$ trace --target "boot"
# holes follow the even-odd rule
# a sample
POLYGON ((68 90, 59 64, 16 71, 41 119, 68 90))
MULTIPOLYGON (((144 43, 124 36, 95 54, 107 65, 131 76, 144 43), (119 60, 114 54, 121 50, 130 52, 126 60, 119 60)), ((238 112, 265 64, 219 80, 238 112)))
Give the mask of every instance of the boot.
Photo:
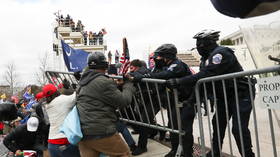
POLYGON ((143 153, 147 152, 147 148, 143 148, 137 147, 132 153, 132 155, 136 156, 139 155, 143 154, 143 153))

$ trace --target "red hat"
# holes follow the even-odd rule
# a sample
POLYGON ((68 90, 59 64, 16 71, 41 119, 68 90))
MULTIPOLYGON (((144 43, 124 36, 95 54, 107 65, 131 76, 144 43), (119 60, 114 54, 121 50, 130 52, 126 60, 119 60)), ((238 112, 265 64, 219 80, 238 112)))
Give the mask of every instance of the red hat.
POLYGON ((42 92, 40 92, 36 94, 35 98, 38 100, 42 99, 43 97, 44 99, 44 93, 42 92))
POLYGON ((54 94, 57 90, 57 88, 52 84, 48 84, 44 86, 42 90, 44 96, 47 97, 48 97, 54 94))

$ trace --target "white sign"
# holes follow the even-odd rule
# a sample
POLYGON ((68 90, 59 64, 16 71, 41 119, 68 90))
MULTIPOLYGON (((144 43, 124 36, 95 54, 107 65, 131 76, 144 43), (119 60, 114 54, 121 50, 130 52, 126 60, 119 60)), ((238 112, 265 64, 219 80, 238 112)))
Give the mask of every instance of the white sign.
POLYGON ((258 79, 257 84, 257 90, 258 92, 256 100, 257 102, 255 103, 260 105, 260 107, 270 109, 280 109, 280 76, 273 76, 275 77, 270 77, 262 78, 258 79))

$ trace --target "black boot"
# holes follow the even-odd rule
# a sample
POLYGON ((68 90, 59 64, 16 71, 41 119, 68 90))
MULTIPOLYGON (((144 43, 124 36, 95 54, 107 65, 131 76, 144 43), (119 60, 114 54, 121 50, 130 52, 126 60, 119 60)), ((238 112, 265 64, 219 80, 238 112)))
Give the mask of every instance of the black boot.
POLYGON ((143 148, 137 147, 132 153, 132 155, 136 156, 139 155, 143 154, 143 153, 147 152, 147 148, 143 148))
POLYGON ((137 146, 134 144, 129 146, 130 148, 131 153, 132 152, 136 150, 137 146))

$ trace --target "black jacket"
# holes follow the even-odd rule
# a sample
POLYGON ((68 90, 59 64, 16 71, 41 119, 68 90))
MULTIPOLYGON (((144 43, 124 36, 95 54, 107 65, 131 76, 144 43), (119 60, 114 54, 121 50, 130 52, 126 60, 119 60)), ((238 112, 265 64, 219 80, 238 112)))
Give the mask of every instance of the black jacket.
MULTIPOLYGON (((157 73, 153 73, 151 74, 152 78, 163 79, 167 80, 168 79, 175 78, 179 78, 189 76, 193 75, 192 74, 187 64, 186 64, 180 60, 179 59, 175 59, 167 66, 161 71, 157 73)), ((190 96, 192 92, 192 87, 186 88, 182 86, 180 86, 179 88, 178 86, 179 101, 183 101, 188 99, 190 96)))
POLYGON ((34 111, 36 111, 31 114, 32 118, 33 116, 38 118, 39 120, 39 124, 38 128, 36 132, 31 132, 27 131, 27 124, 24 124, 19 126, 6 136, 3 142, 6 147, 11 151, 15 152, 17 150, 43 150, 47 148, 47 143, 49 131, 49 124, 46 124, 45 119, 42 108, 42 103, 37 103, 39 104, 34 104, 34 111))
POLYGON ((18 110, 15 104, 13 103, 8 102, 0 104, 0 121, 8 121, 16 119, 18 116, 17 114, 18 110))
MULTIPOLYGON (((183 84, 189 86, 194 86, 199 79, 214 76, 232 73, 243 71, 243 69, 239 62, 234 54, 234 51, 229 48, 225 47, 218 46, 213 50, 207 58, 202 58, 201 61, 200 71, 196 74, 181 78, 180 80, 181 84, 183 84)), ((226 89, 227 91, 227 95, 235 94, 234 93, 234 89, 233 80, 225 80, 226 89)), ((222 85, 221 81, 215 81, 215 86, 217 97, 224 98, 223 93, 222 85)), ((238 85, 238 89, 241 89, 248 88, 248 83, 247 86, 241 82, 246 82, 246 78, 242 77, 244 78, 239 78, 237 79, 238 85)), ((208 96, 209 96, 213 95, 212 90, 213 92, 211 83, 207 83, 207 88, 208 96)))
POLYGON ((16 128, 11 132, 4 138, 3 143, 10 151, 15 152, 18 150, 34 150, 35 141, 34 136, 35 135, 27 131, 27 124, 23 124, 25 125, 21 125, 16 128))

